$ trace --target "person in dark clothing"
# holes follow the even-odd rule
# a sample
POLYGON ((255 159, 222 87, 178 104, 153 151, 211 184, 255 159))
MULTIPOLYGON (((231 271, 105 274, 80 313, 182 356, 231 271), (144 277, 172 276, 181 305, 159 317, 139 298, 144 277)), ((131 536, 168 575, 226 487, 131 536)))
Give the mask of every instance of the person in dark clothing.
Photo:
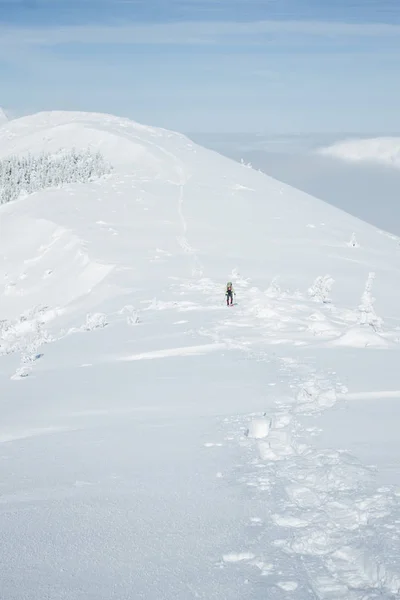
POLYGON ((237 295, 236 294, 233 288, 232 282, 228 282, 226 286, 226 293, 225 291, 227 305, 231 304, 232 306, 233 302, 233 295, 237 295))

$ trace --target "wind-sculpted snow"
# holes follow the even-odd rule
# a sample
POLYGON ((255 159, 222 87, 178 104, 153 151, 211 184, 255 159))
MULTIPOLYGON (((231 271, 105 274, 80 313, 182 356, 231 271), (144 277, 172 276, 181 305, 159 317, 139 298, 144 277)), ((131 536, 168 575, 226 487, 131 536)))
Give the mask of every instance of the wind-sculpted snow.
POLYGON ((393 426, 390 416, 378 425, 375 411, 355 418, 357 401, 376 406, 399 399, 398 367, 400 335, 398 239, 262 174, 202 148, 180 134, 144 126, 108 115, 54 112, 35 115, 7 123, 0 131, 0 156, 65 152, 73 148, 98 150, 115 167, 106 179, 41 191, 0 207, 0 312, 1 478, 0 521, 1 595, 8 600, 55 598, 108 600, 115 598, 238 600, 310 600, 392 600, 400 594, 400 492, 399 445, 378 435, 393 426), (334 423, 349 416, 350 449, 334 423), (226 280, 234 282, 235 304, 227 308, 224 293, 226 280), (354 441, 365 432, 369 444, 354 441))

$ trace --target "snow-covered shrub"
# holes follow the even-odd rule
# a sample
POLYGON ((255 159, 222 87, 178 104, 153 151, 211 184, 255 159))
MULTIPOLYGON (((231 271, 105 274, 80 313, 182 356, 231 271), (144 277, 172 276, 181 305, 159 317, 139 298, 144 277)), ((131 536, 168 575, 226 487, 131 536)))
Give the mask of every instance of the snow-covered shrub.
POLYGON ((316 302, 331 303, 329 296, 334 280, 329 274, 324 276, 320 276, 316 278, 312 286, 309 288, 308 293, 316 302))
POLYGON ((383 324, 383 320, 379 317, 377 315, 374 308, 375 298, 372 297, 372 287, 375 276, 375 272, 370 272, 367 279, 365 287, 364 292, 361 299, 361 303, 359 306, 359 324, 364 325, 368 325, 375 331, 381 330, 383 324))
POLYGON ((350 247, 360 248, 360 244, 358 243, 354 232, 352 234, 351 240, 346 244, 350 247))
POLYGON ((126 320, 127 324, 132 326, 140 323, 141 322, 138 311, 131 305, 126 305, 119 311, 119 314, 124 315, 122 314, 128 313, 126 320))
POLYGON ((86 183, 110 173, 112 169, 99 152, 93 152, 89 149, 84 151, 72 150, 59 151, 55 154, 43 154, 36 156, 29 154, 22 156, 12 156, 0 160, 0 205, 16 199, 21 195, 30 194, 45 188, 61 186, 70 183, 86 183))
POLYGON ((278 282, 278 277, 274 277, 270 283, 270 284, 265 292, 265 295, 271 297, 275 298, 280 296, 281 294, 281 289, 278 282))
POLYGON ((39 351, 39 349, 43 344, 48 342, 48 337, 42 329, 42 324, 37 322, 34 330, 28 338, 26 342, 26 346, 21 354, 21 362, 25 364, 29 364, 34 362, 43 355, 39 351))
POLYGON ((53 339, 43 328, 44 322, 39 318, 33 322, 31 331, 25 335, 20 339, 19 344, 21 351, 21 362, 20 366, 12 377, 12 379, 19 379, 30 375, 34 363, 44 355, 39 350, 42 346, 53 341, 53 339))
POLYGON ((99 328, 103 328, 108 325, 107 316, 103 313, 95 313, 93 314, 88 314, 86 318, 86 322, 84 326, 83 324, 82 330, 87 331, 92 331, 99 328))
POLYGON ((242 166, 252 169, 253 168, 251 163, 249 162, 246 163, 243 159, 242 157, 240 162, 242 166))
POLYGON ((140 323, 141 322, 139 317, 137 313, 133 313, 132 315, 128 316, 126 320, 128 324, 128 325, 132 326, 140 323))

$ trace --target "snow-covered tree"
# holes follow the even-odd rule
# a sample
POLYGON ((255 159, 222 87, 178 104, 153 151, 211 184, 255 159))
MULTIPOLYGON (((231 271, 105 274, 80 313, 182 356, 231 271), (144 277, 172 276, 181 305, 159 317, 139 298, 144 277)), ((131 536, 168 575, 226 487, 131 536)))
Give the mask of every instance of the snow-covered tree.
POLYGON ((86 322, 82 328, 85 331, 92 331, 99 328, 103 328, 108 325, 107 316, 103 313, 93 313, 95 314, 89 313, 86 318, 86 322))
POLYGON ((346 244, 350 247, 359 248, 360 246, 360 245, 357 240, 356 237, 355 233, 353 231, 350 241, 346 244))
POLYGON ((71 150, 61 151, 55 154, 43 154, 36 156, 29 154, 22 156, 12 156, 0 160, 0 205, 16 199, 20 196, 33 193, 37 191, 51 187, 59 187, 65 184, 74 183, 87 183, 110 173, 112 168, 99 152, 93 152, 89 149, 82 151, 71 150))
POLYGON ((334 280, 329 274, 324 276, 320 276, 316 278, 312 286, 308 289, 308 293, 315 301, 325 303, 331 303, 330 294, 332 286, 333 286, 334 280))
POLYGON ((382 327, 383 323, 382 318, 378 317, 375 311, 374 307, 375 299, 372 295, 372 287, 375 276, 375 272, 370 272, 367 279, 365 287, 364 292, 361 299, 361 303, 359 306, 359 323, 362 325, 367 325, 371 327, 374 331, 380 331, 382 327))

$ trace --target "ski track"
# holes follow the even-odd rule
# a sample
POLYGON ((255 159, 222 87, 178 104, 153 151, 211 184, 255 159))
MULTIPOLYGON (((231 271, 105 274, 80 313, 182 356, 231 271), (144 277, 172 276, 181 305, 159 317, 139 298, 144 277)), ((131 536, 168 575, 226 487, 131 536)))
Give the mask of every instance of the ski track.
POLYGON ((203 273, 203 267, 194 249, 192 248, 187 239, 187 223, 184 214, 183 206, 184 202, 184 187, 188 179, 185 175, 183 168, 176 157, 173 157, 177 166, 176 167, 179 179, 178 214, 181 225, 183 235, 177 238, 178 243, 184 252, 192 256, 192 277, 202 277, 203 273))
MULTIPOLYGON (((197 277, 202 277, 203 273, 203 267, 195 251, 191 246, 187 239, 187 223, 185 218, 183 209, 184 199, 184 188, 190 176, 186 174, 183 166, 176 155, 155 143, 147 140, 147 144, 172 160, 175 165, 175 169, 178 176, 178 180, 177 185, 179 189, 178 196, 178 216, 182 231, 182 235, 177 237, 177 241, 179 245, 185 253, 192 256, 192 276, 197 277)), ((141 138, 137 138, 140 143, 142 143, 141 138)), ((137 136, 133 136, 134 139, 137 136)))
POLYGON ((207 344, 195 346, 190 346, 179 348, 171 348, 163 350, 141 353, 120 358, 119 360, 127 362, 141 360, 149 360, 161 358, 175 357, 179 356, 180 357, 202 355, 225 348, 224 344, 212 343, 214 344, 207 344))

